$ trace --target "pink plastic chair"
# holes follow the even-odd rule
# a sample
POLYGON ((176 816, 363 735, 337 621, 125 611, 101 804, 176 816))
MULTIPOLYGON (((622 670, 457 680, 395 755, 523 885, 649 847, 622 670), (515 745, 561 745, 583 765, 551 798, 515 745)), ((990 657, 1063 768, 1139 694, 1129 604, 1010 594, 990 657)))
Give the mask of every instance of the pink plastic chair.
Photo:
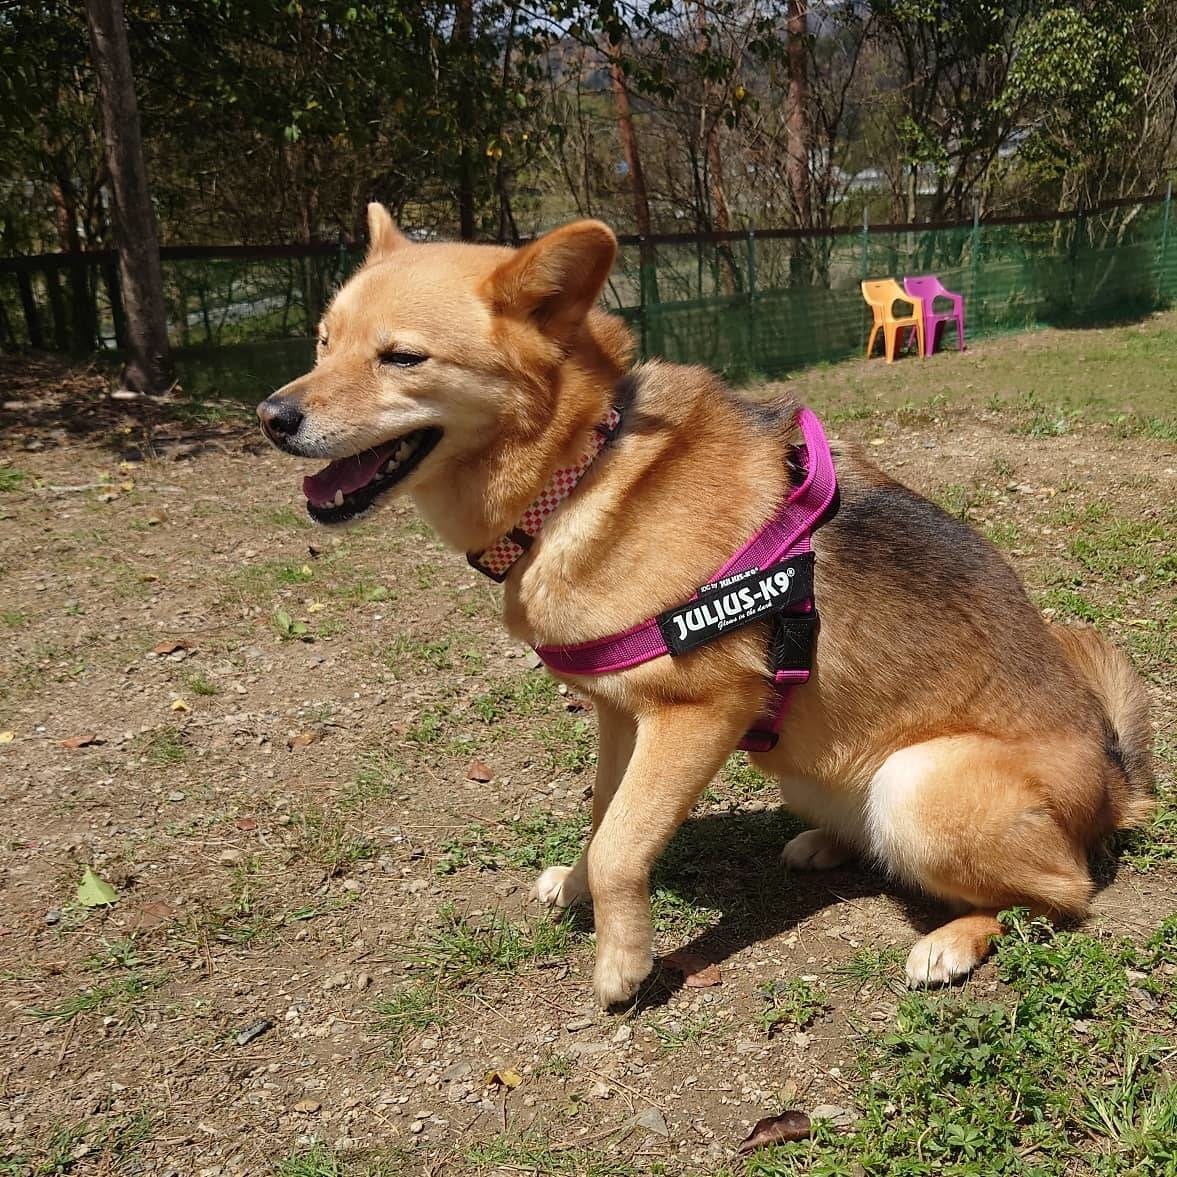
POLYGON ((925 355, 931 355, 936 349, 937 328, 943 323, 955 320, 959 351, 965 350, 964 323, 964 296, 947 290, 935 274, 904 277, 904 288, 907 294, 922 301, 924 318, 924 339, 925 355), (952 300, 952 310, 934 310, 934 301, 938 298, 952 300))

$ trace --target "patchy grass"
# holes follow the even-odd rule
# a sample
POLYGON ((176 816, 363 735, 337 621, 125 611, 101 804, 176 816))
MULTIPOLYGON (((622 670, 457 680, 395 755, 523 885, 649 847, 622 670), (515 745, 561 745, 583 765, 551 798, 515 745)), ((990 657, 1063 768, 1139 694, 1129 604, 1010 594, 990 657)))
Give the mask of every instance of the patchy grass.
POLYGON ((1009 933, 999 944, 995 967, 1010 995, 996 1000, 980 999, 966 991, 908 995, 901 1000, 895 1027, 864 1051, 854 1098, 862 1117, 846 1135, 819 1130, 813 1141, 767 1150, 747 1161, 748 1177, 864 1172, 892 1175, 1032 1172, 1043 1177, 1122 1173, 1165 1174, 1177 1167, 1177 1087, 1166 1074, 1174 1037, 1177 988, 1171 966, 1177 947, 1177 919, 1168 919, 1145 948, 1071 932, 1056 933, 1047 923, 1009 915, 1009 933))

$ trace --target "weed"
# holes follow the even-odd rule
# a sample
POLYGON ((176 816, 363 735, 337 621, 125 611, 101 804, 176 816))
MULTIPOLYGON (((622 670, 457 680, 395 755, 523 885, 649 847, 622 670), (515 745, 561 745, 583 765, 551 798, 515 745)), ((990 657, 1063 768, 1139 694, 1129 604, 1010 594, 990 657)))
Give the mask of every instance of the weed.
POLYGON ((373 857, 376 851, 375 845, 365 837, 353 833, 341 819, 328 811, 316 805, 295 816, 292 828, 295 832, 297 853, 320 865, 330 877, 339 875, 358 862, 373 857))
POLYGON ((379 1029, 387 1036, 390 1050, 393 1054, 399 1053, 408 1038, 433 1026, 439 1027, 444 1024, 447 1014, 447 1006, 442 989, 432 982, 422 982, 410 986, 375 1004, 374 1011, 377 1017, 379 1029))
POLYGON ((760 988, 768 1007, 760 1012, 758 1020, 769 1038, 782 1023, 802 1031, 829 1007, 824 995, 811 982, 801 978, 795 978, 785 982, 771 981, 760 988))
POLYGON ((93 1012, 108 1014, 132 1008, 143 998, 160 985, 167 978, 161 975, 150 976, 137 972, 132 973, 103 985, 87 987, 78 993, 63 999, 54 1006, 32 1008, 27 1012, 36 1019, 69 1022, 81 1015, 93 1012))
POLYGON ((29 477, 27 473, 7 464, 2 464, 0 468, 0 493, 12 492, 18 490, 29 477))
POLYGON ((652 1022, 651 1027, 664 1051, 676 1050, 689 1045, 698 1045, 711 1036, 715 1026, 715 1017, 710 1014, 702 1014, 687 1018, 672 1018, 659 1022, 652 1022))
POLYGON ((282 609, 277 609, 273 615, 272 621, 275 630, 282 640, 296 640, 309 641, 313 640, 306 622, 293 619, 289 613, 282 609))
POLYGON ((4 610, 0 612, 0 623, 10 628, 16 628, 25 625, 28 621, 28 615, 18 610, 4 610))
POLYGON ((860 987, 868 985, 888 988, 896 992, 905 992, 906 983, 902 973, 904 954, 901 949, 893 947, 862 947, 848 960, 831 969, 832 975, 848 983, 852 983, 860 987))
POLYGON ((616 1155, 583 1148, 554 1148, 545 1136, 533 1134, 517 1136, 504 1134, 468 1149, 465 1154, 466 1171, 478 1176, 510 1172, 578 1177, 637 1177, 639 1170, 616 1155))
POLYGON ((184 682, 193 695, 209 697, 219 694, 219 688, 200 672, 195 672, 185 676, 184 682))
POLYGON ((474 866, 481 871, 507 867, 523 870, 537 870, 552 865, 569 864, 577 858, 587 837, 587 824, 581 815, 562 817, 542 811, 507 823, 501 840, 497 840, 483 825, 473 824, 461 833, 443 842, 441 855, 435 869, 440 875, 452 874, 463 867, 474 866))
POLYGON ((160 768, 170 767, 183 763, 187 758, 187 749, 181 732, 176 728, 164 727, 145 734, 141 742, 141 754, 154 766, 160 768))
POLYGON ((997 945, 996 968, 1012 999, 980 1002, 959 992, 908 994, 900 1001, 894 1031, 865 1051, 855 1100, 863 1116, 847 1134, 819 1131, 812 1141, 766 1150, 748 1162, 746 1173, 765 1177, 862 1172, 900 1177, 917 1174, 1033 1174, 1037 1177, 1124 1173, 1161 1176, 1177 1168, 1177 1089, 1164 1074, 1174 1028, 1174 980, 1163 963, 1177 930, 1163 926, 1146 949, 1072 932, 1055 932, 1046 922, 1006 913, 1007 934, 997 945), (1126 970, 1143 969, 1160 999, 1148 1014, 1134 999, 1126 970))
POLYGON ((567 953, 573 944, 575 932, 567 921, 554 922, 544 918, 521 924, 512 923, 498 915, 489 915, 476 924, 456 913, 452 906, 447 905, 438 912, 439 921, 417 947, 417 963, 437 975, 460 981, 473 980, 489 971, 514 971, 522 965, 567 953))

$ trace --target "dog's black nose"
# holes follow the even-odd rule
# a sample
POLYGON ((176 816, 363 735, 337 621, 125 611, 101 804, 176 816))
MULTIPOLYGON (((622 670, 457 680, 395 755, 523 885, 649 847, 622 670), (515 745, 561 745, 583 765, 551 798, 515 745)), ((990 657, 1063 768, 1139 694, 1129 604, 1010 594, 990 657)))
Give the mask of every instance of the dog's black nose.
POLYGON ((258 404, 257 413, 266 432, 276 438, 290 438, 297 432, 303 420, 303 414, 294 400, 288 397, 272 396, 258 404))

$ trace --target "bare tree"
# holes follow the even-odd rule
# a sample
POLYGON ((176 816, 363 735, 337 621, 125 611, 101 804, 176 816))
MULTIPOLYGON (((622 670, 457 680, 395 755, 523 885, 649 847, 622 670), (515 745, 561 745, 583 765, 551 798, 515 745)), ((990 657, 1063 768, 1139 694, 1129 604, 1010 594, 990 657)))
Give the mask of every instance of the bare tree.
POLYGON ((170 389, 172 378, 156 221, 149 188, 122 0, 85 0, 92 60, 97 81, 106 152, 114 203, 114 224, 127 325, 128 356, 122 379, 129 389, 157 395, 170 389))

